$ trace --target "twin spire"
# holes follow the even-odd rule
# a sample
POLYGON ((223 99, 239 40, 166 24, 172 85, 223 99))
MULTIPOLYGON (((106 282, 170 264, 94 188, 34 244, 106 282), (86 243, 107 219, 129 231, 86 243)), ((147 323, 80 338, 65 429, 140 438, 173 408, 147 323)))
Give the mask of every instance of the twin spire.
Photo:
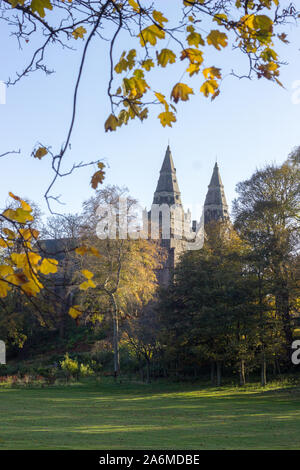
POLYGON ((213 172, 206 197, 204 205, 204 223, 206 224, 212 221, 223 220, 229 219, 228 207, 227 204, 224 189, 221 178, 217 162, 216 162, 214 167, 213 172))
POLYGON ((163 163, 160 172, 160 174, 156 190, 154 194, 153 204, 167 204, 171 206, 175 204, 182 205, 181 200, 181 195, 177 181, 176 170, 169 145, 168 145, 163 163))
MULTIPOLYGON (((182 206, 181 195, 178 184, 176 173, 172 156, 169 144, 168 145, 163 163, 160 172, 160 174, 156 190, 154 194, 153 204, 165 204, 172 205, 176 204, 182 206)), ((206 197, 204 207, 204 220, 205 224, 213 220, 222 220, 229 219, 228 207, 227 204, 223 186, 217 162, 214 167, 213 172, 206 197)))

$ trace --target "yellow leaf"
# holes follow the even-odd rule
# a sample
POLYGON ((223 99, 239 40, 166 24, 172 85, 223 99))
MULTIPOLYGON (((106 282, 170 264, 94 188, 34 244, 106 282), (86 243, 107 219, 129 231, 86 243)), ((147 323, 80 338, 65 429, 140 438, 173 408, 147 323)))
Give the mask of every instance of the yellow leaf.
POLYGON ((197 64, 190 63, 189 67, 185 70, 190 74, 188 75, 193 76, 194 74, 198 74, 200 70, 200 66, 201 65, 197 64))
POLYGON ((128 52, 126 59, 125 56, 126 52, 124 51, 121 56, 119 61, 116 65, 114 69, 119 74, 128 69, 130 70, 134 67, 135 63, 136 51, 137 50, 133 49, 128 52))
POLYGON ((162 49, 160 53, 157 56, 157 58, 158 64, 162 66, 162 67, 166 67, 166 66, 169 62, 170 64, 175 63, 176 59, 176 55, 175 54, 172 50, 166 49, 162 49))
POLYGON ((173 88, 172 92, 171 93, 171 99, 172 97, 175 103, 176 103, 180 100, 185 101, 189 100, 189 96, 190 94, 194 94, 193 89, 191 88, 187 85, 183 83, 177 83, 173 88))
POLYGON ((105 167, 104 163, 100 162, 98 164, 99 171, 95 172, 91 179, 91 185, 93 189, 97 189, 98 185, 98 184, 102 184, 105 176, 105 172, 103 170, 104 166, 105 167))
POLYGON ((209 45, 213 45, 217 50, 221 50, 221 46, 225 48, 227 45, 227 35, 217 30, 212 30, 207 37, 207 42, 209 45))
POLYGON ((134 0, 128 0, 129 5, 133 8, 134 11, 139 12, 140 10, 138 3, 134 0))
POLYGON ((79 27, 77 27, 72 33, 73 37, 77 40, 79 38, 84 38, 84 34, 87 32, 85 28, 81 26, 79 27))
POLYGON ((28 229, 20 229, 19 231, 22 238, 26 241, 30 240, 32 237, 36 239, 37 239, 39 235, 39 231, 38 230, 29 228, 31 229, 26 228, 28 229))
POLYGON ((206 68, 203 70, 203 74, 206 79, 208 78, 212 79, 216 77, 216 78, 221 79, 222 77, 221 73, 221 69, 217 68, 213 66, 212 67, 206 68))
POLYGON ((137 36, 139 36, 141 45, 144 47, 148 41, 151 45, 155 45, 157 43, 157 39, 164 39, 165 37, 165 32, 156 25, 152 25, 141 31, 141 33, 137 36))
POLYGON ((30 212, 32 211, 32 209, 30 205, 19 197, 15 195, 11 192, 9 192, 9 196, 18 201, 21 205, 24 210, 30 212))
POLYGON ((11 290, 11 286, 5 282, 1 281, 0 282, 0 298, 5 298, 7 296, 7 292, 11 290))
POLYGON ((256 15, 255 17, 254 15, 253 24, 255 29, 267 32, 272 32, 273 26, 273 24, 272 19, 265 15, 256 15))
POLYGON ((30 215, 29 211, 24 210, 24 209, 19 208, 15 210, 9 209, 5 210, 2 215, 7 218, 14 221, 18 222, 21 224, 25 224, 26 222, 34 220, 33 216, 31 215, 30 215))
POLYGON ((3 228, 3 232, 8 238, 8 240, 14 240, 16 238, 16 234, 11 230, 7 228, 3 228))
POLYGON ((84 269, 80 271, 82 272, 80 273, 84 274, 82 275, 88 279, 92 279, 94 275, 93 273, 88 270, 84 269))
POLYGON ((180 59, 183 60, 186 58, 188 58, 191 63, 196 63, 200 65, 202 64, 203 60, 203 52, 193 48, 187 48, 182 51, 180 59))
POLYGON ((152 14, 154 21, 155 21, 161 25, 162 27, 164 22, 168 22, 168 19, 164 17, 162 13, 156 10, 154 10, 152 14))
POLYGON ((188 44, 192 46, 193 45, 198 48, 200 44, 204 46, 205 45, 204 41, 202 37, 199 33, 192 31, 187 37, 188 44))
POLYGON ((167 126, 172 127, 172 122, 176 122, 176 118, 173 112, 167 111, 166 112, 160 113, 159 116, 158 116, 162 124, 164 128, 165 127, 167 126))
POLYGON ((48 152, 46 148, 44 147, 39 147, 37 151, 34 154, 34 158, 42 159, 48 152))
POLYGON ((216 14, 214 17, 213 21, 216 21, 219 25, 223 25, 221 24, 226 23, 228 18, 226 14, 225 14, 219 13, 221 14, 216 14))
POLYGON ((96 287, 95 283, 91 280, 89 280, 84 282, 79 285, 79 289, 84 291, 90 288, 94 288, 96 287))
POLYGON ((44 18, 45 16, 45 8, 52 10, 53 8, 49 0, 32 0, 30 6, 30 8, 33 13, 36 12, 38 13, 41 18, 44 18))
POLYGON ((10 274, 14 274, 12 273, 14 272, 12 267, 7 265, 0 265, 0 276, 3 278, 10 274))
POLYGON ((149 71, 153 66, 154 68, 154 63, 152 59, 148 59, 142 62, 142 66, 145 70, 149 71))
POLYGON ((214 94, 215 92, 218 88, 218 83, 214 80, 206 80, 202 85, 200 89, 200 93, 201 91, 207 98, 209 95, 210 94, 214 94))
POLYGON ((165 96, 162 94, 158 92, 154 92, 154 93, 156 97, 159 101, 160 103, 164 104, 166 103, 165 96))
POLYGON ((56 273, 57 271, 57 269, 58 261, 54 259, 48 258, 44 258, 39 268, 39 269, 41 273, 46 275, 50 273, 56 273))
POLYGON ((37 279, 32 279, 22 285, 22 289, 27 295, 32 296, 36 296, 40 291, 43 286, 40 282, 37 281, 37 279))
POLYGON ((69 310, 69 315, 74 319, 76 319, 81 316, 83 312, 80 310, 80 306, 77 305, 72 307, 69 310))
POLYGON ((110 131, 115 131, 118 126, 118 121, 116 117, 112 114, 110 114, 110 115, 106 121, 105 124, 105 132, 110 131))

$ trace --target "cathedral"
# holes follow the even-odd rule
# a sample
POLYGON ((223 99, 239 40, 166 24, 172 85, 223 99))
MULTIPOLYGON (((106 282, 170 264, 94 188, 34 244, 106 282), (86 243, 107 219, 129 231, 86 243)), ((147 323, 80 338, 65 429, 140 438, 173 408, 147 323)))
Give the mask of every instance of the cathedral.
MULTIPOLYGON (((167 251, 167 258, 161 271, 158 275, 160 284, 167 285, 181 254, 188 249, 188 241, 185 235, 189 231, 197 232, 201 227, 201 223, 196 221, 191 222, 191 213, 184 211, 175 168, 171 151, 168 145, 160 173, 151 208, 148 215, 152 225, 156 214, 159 213, 160 238, 161 244, 167 251), (169 208, 168 232, 168 236, 164 236, 162 228, 162 208, 169 208)), ((202 218, 202 223, 204 231, 207 224, 213 221, 225 221, 229 220, 229 213, 223 186, 217 162, 215 164, 205 200, 202 218)))

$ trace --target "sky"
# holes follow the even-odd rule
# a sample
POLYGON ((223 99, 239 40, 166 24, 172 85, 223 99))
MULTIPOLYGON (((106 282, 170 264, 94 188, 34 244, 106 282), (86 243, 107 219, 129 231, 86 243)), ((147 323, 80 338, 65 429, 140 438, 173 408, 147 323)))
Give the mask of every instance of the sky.
MULTIPOLYGON (((113 133, 104 133, 104 123, 110 112, 110 104, 106 93, 108 73, 107 46, 97 39, 91 44, 79 92, 78 112, 70 149, 65 158, 65 168, 81 161, 85 162, 103 159, 107 166, 105 184, 127 186, 132 197, 139 199, 140 205, 150 208, 167 145, 170 143, 184 206, 191 209, 193 218, 198 217, 204 201, 214 164, 217 158, 228 204, 236 197, 235 187, 238 182, 249 178, 254 171, 268 163, 282 163, 294 147, 300 144, 300 43, 299 28, 290 25, 286 28, 291 42, 289 46, 281 45, 279 51, 287 65, 283 66, 280 79, 286 88, 281 87, 265 80, 240 80, 228 75, 232 69, 245 70, 246 62, 239 52, 228 49, 222 53, 211 49, 207 50, 212 65, 221 66, 225 77, 222 83, 221 94, 213 103, 198 92, 202 80, 196 76, 191 82, 196 92, 189 102, 178 104, 177 122, 171 128, 163 128, 156 116, 161 111, 155 109, 150 118, 141 123, 135 120, 113 133)), ((57 47, 51 47, 47 54, 47 62, 56 72, 46 76, 41 72, 37 72, 21 80, 17 85, 7 88, 6 105, 0 105, 0 154, 9 150, 21 150, 20 155, 11 155, 0 159, 1 178, 0 193, 0 207, 4 207, 10 191, 22 197, 31 199, 40 205, 46 218, 48 214, 43 196, 51 177, 50 158, 46 157, 40 161, 30 156, 35 145, 39 142, 52 146, 53 151, 57 151, 65 139, 71 112, 72 92, 79 64, 79 58, 84 42, 73 40, 75 51, 61 50, 57 47)), ((54 190, 54 195, 61 195, 62 205, 53 205, 53 209, 62 212, 80 212, 82 202, 94 194, 90 186, 90 179, 96 168, 84 168, 59 181, 54 190)), ((0 80, 5 81, 23 68, 35 43, 34 39, 19 50, 15 38, 9 36, 8 25, 1 25, 0 36, 2 47, 0 51, 0 80)), ((169 93, 171 83, 175 84, 181 78, 183 67, 180 63, 150 75, 154 90, 169 93)), ((125 38, 119 44, 116 56, 132 44, 125 38)), ((166 14, 175 15, 168 10, 170 0, 164 2, 166 14)))

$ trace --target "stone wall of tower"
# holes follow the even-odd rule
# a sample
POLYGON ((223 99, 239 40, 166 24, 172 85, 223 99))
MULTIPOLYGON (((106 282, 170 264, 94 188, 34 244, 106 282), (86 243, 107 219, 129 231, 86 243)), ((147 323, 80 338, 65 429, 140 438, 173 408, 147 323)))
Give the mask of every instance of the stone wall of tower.
POLYGON ((158 205, 162 210, 159 217, 158 228, 161 246, 165 249, 167 257, 163 264, 163 268, 156 274, 161 285, 166 285, 170 282, 175 267, 181 255, 185 250, 185 243, 182 238, 186 216, 183 209, 181 201, 181 196, 177 180, 176 172, 170 148, 168 145, 162 166, 156 190, 154 194, 153 203, 149 215, 150 220, 155 219, 154 214, 157 221, 157 215, 158 205), (163 225, 164 209, 169 212, 169 238, 164 238, 163 233, 163 225))

